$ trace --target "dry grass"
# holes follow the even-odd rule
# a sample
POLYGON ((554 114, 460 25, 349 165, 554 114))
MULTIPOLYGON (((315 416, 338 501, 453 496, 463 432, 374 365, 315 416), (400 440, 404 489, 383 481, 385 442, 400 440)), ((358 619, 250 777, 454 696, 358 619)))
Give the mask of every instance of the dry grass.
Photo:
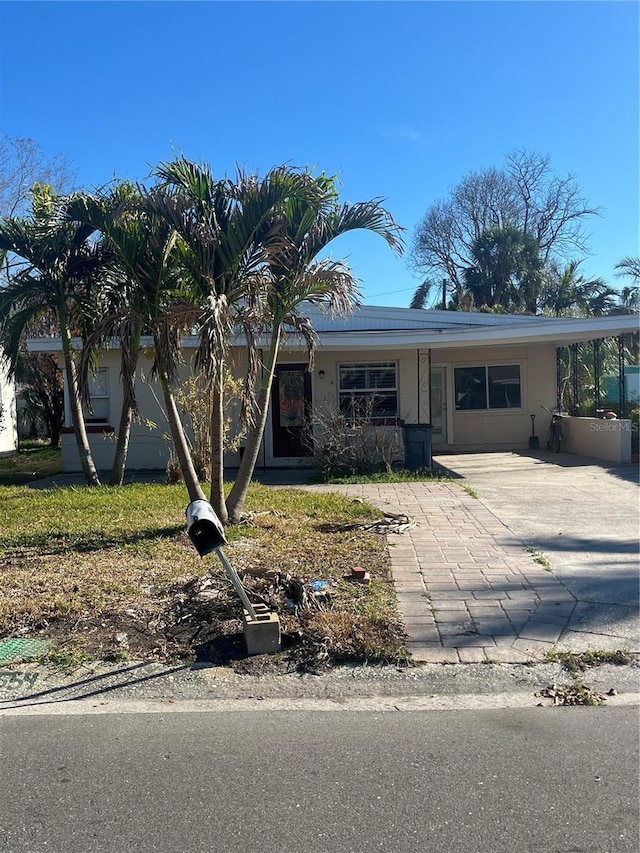
MULTIPOLYGON (((84 658, 237 661, 245 657, 238 601, 214 555, 200 560, 184 532, 185 487, 134 484, 119 488, 64 488, 39 492, 23 487, 0 487, 0 638, 29 635, 53 639, 72 661, 84 658)), ((358 529, 358 523, 370 521, 378 514, 373 508, 341 496, 253 485, 247 504, 251 523, 230 529, 227 555, 252 595, 278 609, 288 645, 282 664, 315 666, 340 660, 398 660, 404 657, 403 636, 396 612, 384 537, 358 529), (346 579, 354 565, 364 566, 373 576, 370 586, 359 586, 346 579), (314 596, 309 585, 313 579, 327 580, 326 596, 314 596), (291 584, 303 591, 303 599, 291 604, 291 584)))

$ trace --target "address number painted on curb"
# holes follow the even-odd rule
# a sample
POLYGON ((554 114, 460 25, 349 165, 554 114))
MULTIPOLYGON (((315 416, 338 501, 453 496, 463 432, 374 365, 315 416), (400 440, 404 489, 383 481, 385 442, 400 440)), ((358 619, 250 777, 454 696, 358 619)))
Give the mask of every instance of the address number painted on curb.
POLYGON ((32 689, 39 677, 39 673, 13 671, 15 672, 0 673, 0 690, 7 690, 11 692, 20 692, 25 689, 32 689))

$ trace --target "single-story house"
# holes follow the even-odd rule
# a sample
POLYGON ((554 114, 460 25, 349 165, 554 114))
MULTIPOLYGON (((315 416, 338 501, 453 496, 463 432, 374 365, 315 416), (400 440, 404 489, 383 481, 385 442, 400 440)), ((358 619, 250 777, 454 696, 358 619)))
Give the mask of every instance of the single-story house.
POLYGON ((0 455, 6 454, 15 451, 18 445, 16 400, 15 383, 9 377, 5 366, 0 359, 0 455))
MULTIPOLYGON (((276 370, 270 415, 258 464, 264 468, 308 465, 307 452, 300 442, 300 423, 311 407, 346 408, 375 394, 375 415, 381 425, 430 424, 434 453, 527 449, 532 431, 532 415, 536 415, 535 427, 544 447, 549 418, 544 409, 553 410, 558 402, 558 348, 628 334, 639 330, 636 314, 583 319, 363 306, 344 318, 335 318, 310 306, 308 312, 318 339, 313 372, 307 370, 306 348, 301 338, 291 333, 283 345, 276 370)), ((116 344, 103 355, 91 389, 93 412, 88 423, 96 467, 107 470, 111 467, 122 396, 119 378, 119 352, 116 344)), ((133 470, 165 468, 170 450, 158 387, 149 381, 150 363, 143 351, 137 393, 145 423, 132 427, 128 467, 133 470)), ((566 439, 563 449, 618 461, 630 460, 630 424, 624 420, 606 431, 593 428, 592 418, 570 418, 563 429, 566 439)), ((63 468, 68 471, 80 470, 68 412, 63 440, 63 468)), ((59 340, 31 340, 30 349, 62 353, 59 340)), ((186 362, 198 346, 197 336, 182 340, 186 362)), ((238 364, 244 351, 242 338, 237 339, 232 351, 238 364)), ((230 467, 239 464, 236 450, 226 460, 230 467)))

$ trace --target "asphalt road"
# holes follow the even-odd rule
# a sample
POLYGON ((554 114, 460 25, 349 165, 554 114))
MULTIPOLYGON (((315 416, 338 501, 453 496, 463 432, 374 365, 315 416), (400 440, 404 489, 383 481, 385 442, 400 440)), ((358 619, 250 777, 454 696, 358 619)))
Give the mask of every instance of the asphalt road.
POLYGON ((1 772, 0 777, 0 849, 5 853, 47 853, 241 851, 256 853, 361 853, 380 850, 404 853, 408 851, 602 853, 638 850, 638 708, 535 708, 511 710, 400 712, 230 712, 48 716, 0 717, 1 772))

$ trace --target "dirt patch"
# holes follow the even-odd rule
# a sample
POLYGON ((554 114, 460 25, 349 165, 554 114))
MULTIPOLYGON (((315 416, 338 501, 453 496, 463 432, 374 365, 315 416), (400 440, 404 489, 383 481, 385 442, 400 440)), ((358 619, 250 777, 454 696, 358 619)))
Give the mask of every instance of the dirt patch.
MULTIPOLYGON (((223 572, 214 572, 161 587, 152 588, 123 610, 102 612, 99 616, 85 616, 72 620, 57 617, 36 629, 37 636, 54 642, 53 663, 73 666, 77 658, 121 662, 129 659, 165 662, 204 662, 231 666, 239 672, 254 674, 266 671, 319 670, 338 662, 367 660, 388 661, 404 659, 404 632, 398 617, 361 613, 363 600, 371 595, 371 590, 358 589, 347 577, 325 581, 311 581, 278 572, 243 576, 243 582, 251 600, 263 602, 279 614, 282 631, 282 653, 248 658, 242 630, 242 611, 237 595, 223 572)), ((377 579, 376 584, 391 587, 388 578, 377 579)))
POLYGON ((372 581, 365 586, 352 581, 343 564, 334 565, 325 579, 293 575, 286 571, 262 570, 257 564, 260 547, 243 547, 238 562, 252 563, 251 570, 242 573, 243 584, 253 602, 262 602, 279 615, 282 632, 282 653, 249 659, 244 641, 241 604, 223 569, 157 586, 150 586, 128 597, 122 608, 102 610, 99 614, 52 618, 30 628, 29 635, 54 641, 49 661, 62 667, 71 667, 83 660, 183 662, 204 662, 231 666, 238 671, 256 674, 263 671, 318 670, 342 661, 399 661, 404 659, 404 631, 393 606, 393 590, 380 540, 360 563, 365 563, 372 581))

